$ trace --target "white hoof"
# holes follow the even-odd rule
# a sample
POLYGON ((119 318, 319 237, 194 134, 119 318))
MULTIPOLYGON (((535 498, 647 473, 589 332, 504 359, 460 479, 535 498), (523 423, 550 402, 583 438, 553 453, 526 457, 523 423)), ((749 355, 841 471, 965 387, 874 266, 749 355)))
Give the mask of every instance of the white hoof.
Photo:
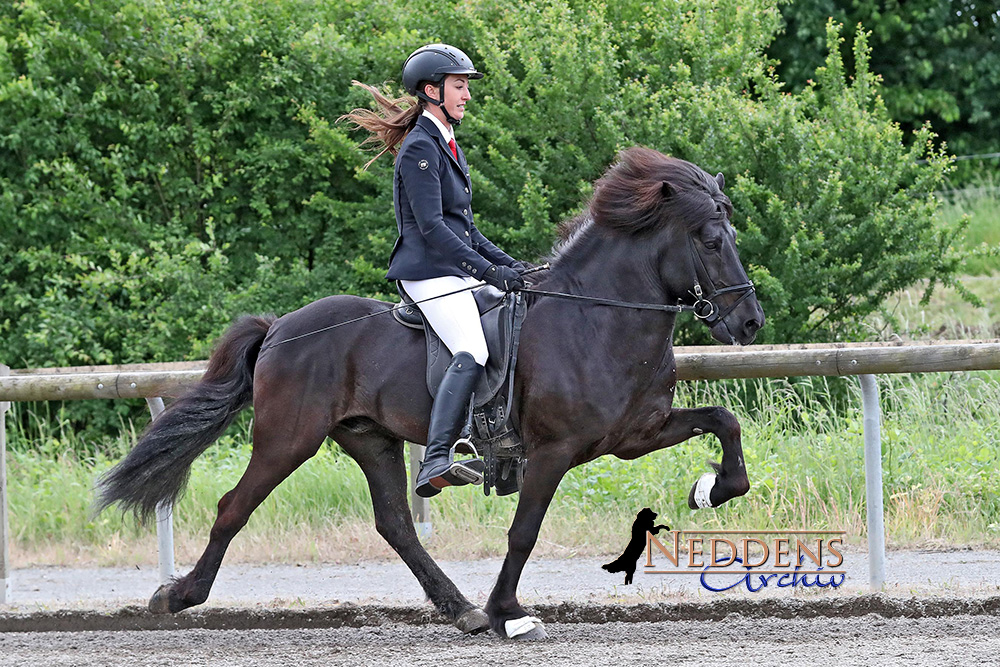
POLYGON ((505 621, 505 629, 507 638, 512 639, 517 637, 527 635, 523 638, 543 638, 547 635, 545 635, 542 622, 536 617, 527 616, 517 619, 513 619, 505 621))
POLYGON ((698 508, 704 509, 713 507, 710 498, 710 493, 716 482, 717 475, 713 473, 704 473, 694 487, 694 501, 698 508))

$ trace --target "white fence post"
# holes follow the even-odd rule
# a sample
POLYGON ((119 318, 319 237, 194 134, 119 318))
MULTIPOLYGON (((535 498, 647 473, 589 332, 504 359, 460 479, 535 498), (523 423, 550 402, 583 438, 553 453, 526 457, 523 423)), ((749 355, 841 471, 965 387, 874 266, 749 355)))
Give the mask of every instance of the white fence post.
MULTIPOLYGON (((415 491, 415 482, 411 493, 412 515, 417 534, 420 539, 428 539, 432 533, 432 525, 429 512, 429 499, 417 495, 415 491)), ((420 445, 410 443, 409 447, 410 453, 410 459, 411 479, 415 481, 423 458, 425 447, 420 445)))
POLYGON ((878 390, 875 376, 867 374, 859 375, 862 392, 866 490, 867 523, 869 558, 869 583, 872 590, 878 590, 882 588, 885 578, 885 548, 884 517, 880 427, 881 415, 878 390))
MULTIPOLYGON (((9 604, 11 600, 11 586, 9 556, 9 534, 7 488, 6 460, 5 414, 11 403, 0 401, 0 604, 9 604)), ((10 369, 6 365, 0 364, 0 376, 9 375, 10 369)))
MULTIPOLYGON (((173 577, 175 570, 172 513, 172 506, 162 502, 156 509, 156 521, 158 545, 158 557, 160 584, 168 584, 173 577)), ((161 397, 146 398, 153 421, 164 411, 164 404, 161 397)))

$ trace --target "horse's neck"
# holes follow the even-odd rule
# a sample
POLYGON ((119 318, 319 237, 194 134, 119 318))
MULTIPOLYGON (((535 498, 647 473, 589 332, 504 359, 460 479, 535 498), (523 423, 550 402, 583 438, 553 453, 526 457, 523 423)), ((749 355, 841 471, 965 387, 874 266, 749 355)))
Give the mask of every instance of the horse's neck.
MULTIPOLYGON (((667 297, 650 260, 650 248, 639 239, 610 234, 598 229, 591 229, 572 241, 572 245, 554 259, 550 274, 538 285, 539 289, 635 303, 666 304, 667 297)), ((646 359, 661 358, 671 343, 675 314, 617 306, 609 306, 580 303, 584 318, 583 322, 567 321, 552 323, 562 341, 567 336, 577 337, 582 330, 588 333, 587 347, 595 353, 616 357, 624 355, 640 356, 646 359)))
POLYGON ((649 257, 650 250, 641 240, 611 233, 591 225, 589 229, 575 237, 553 262, 551 273, 543 280, 544 289, 563 291, 570 290, 577 294, 635 302, 652 303, 664 303, 666 296, 649 257))

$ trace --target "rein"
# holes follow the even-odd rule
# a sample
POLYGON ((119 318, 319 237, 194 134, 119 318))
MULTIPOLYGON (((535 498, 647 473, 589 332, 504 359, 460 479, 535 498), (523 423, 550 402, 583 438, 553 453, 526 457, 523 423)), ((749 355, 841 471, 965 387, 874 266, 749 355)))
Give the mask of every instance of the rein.
MULTIPOLYGON (((705 295, 696 277, 692 294, 696 299, 692 305, 680 304, 674 305, 633 302, 528 288, 518 290, 523 293, 572 300, 582 301, 596 305, 674 313, 691 312, 699 319, 706 321, 710 326, 727 315, 756 290, 751 280, 742 284, 715 289, 710 294, 705 295), (737 291, 742 292, 741 297, 721 312, 713 299, 720 295, 737 291)), ((401 303, 392 307, 275 342, 262 347, 261 351, 381 315, 481 287, 481 284, 474 284, 454 291, 410 303, 401 303)), ((549 263, 522 272, 521 276, 549 269, 549 263)))
POLYGON ((636 302, 630 302, 558 292, 547 291, 530 288, 519 290, 524 293, 574 300, 584 301, 598 305, 629 308, 634 309, 676 313, 688 311, 694 312, 698 317, 697 307, 700 302, 690 305, 655 304, 636 302))
POLYGON ((696 283, 692 294, 696 297, 696 301, 691 305, 681 304, 676 305, 621 301, 617 300, 527 288, 520 290, 522 293, 535 294, 571 300, 585 301, 592 304, 634 309, 676 313, 685 312, 692 312, 698 319, 715 321, 722 319, 754 292, 755 288, 751 280, 742 284, 714 290, 710 295, 704 295, 700 284, 696 283), (720 295, 737 291, 743 292, 739 298, 721 313, 712 299, 720 295))
MULTIPOLYGON (((703 260, 688 236, 689 250, 712 286, 711 294, 705 294, 698 278, 698 266, 695 266, 695 281, 691 294, 696 298, 692 305, 681 304, 675 305, 632 302, 527 288, 520 290, 525 293, 589 302, 593 304, 634 309, 676 313, 685 312, 692 312, 696 318, 703 320, 711 327, 723 319, 755 291, 754 283, 750 281, 736 285, 717 288, 706 268, 703 260), (721 312, 714 299, 721 295, 738 291, 741 296, 721 312)), ((545 270, 550 265, 546 264, 533 270, 545 270)))

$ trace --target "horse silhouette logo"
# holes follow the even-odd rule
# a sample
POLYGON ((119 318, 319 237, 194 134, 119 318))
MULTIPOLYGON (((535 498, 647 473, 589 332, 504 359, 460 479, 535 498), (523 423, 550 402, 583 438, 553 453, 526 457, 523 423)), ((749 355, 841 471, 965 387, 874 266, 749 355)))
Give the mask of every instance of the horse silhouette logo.
POLYGON ((636 518, 632 526, 630 540, 621 555, 613 561, 601 566, 610 573, 625 572, 624 585, 631 585, 638 560, 645 548, 647 531, 655 536, 660 530, 670 530, 669 526, 663 524, 654 526, 654 521, 658 515, 649 508, 645 508, 637 513, 636 518))

